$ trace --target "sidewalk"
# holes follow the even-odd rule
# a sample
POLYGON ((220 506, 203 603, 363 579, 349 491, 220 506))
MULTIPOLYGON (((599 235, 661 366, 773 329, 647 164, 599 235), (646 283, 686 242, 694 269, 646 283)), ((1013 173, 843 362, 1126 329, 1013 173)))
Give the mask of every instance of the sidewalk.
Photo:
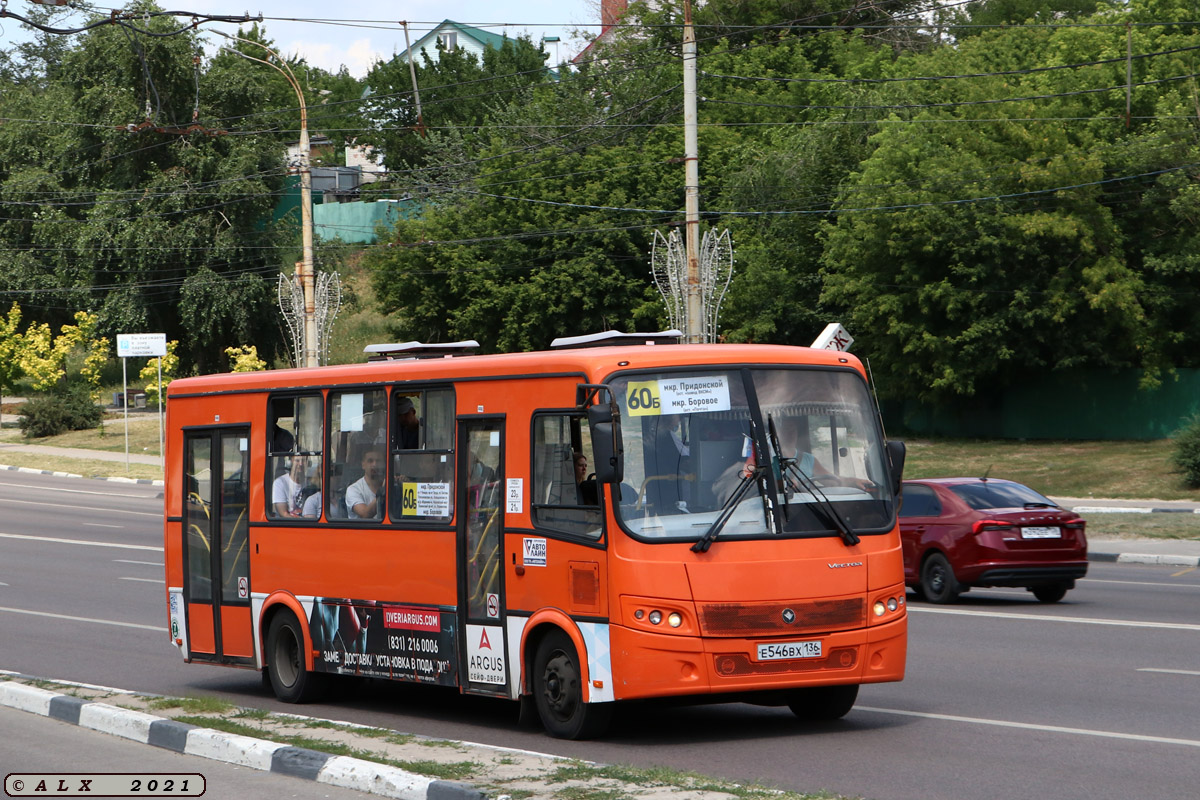
MULTIPOLYGON (((76 448, 68 448, 44 445, 21 444, 10 442, 0 442, 0 463, 5 452, 14 452, 90 460, 124 463, 127 458, 125 452, 106 451, 76 448)), ((156 466, 160 465, 160 456, 131 452, 128 456, 129 463, 143 464, 156 466)))

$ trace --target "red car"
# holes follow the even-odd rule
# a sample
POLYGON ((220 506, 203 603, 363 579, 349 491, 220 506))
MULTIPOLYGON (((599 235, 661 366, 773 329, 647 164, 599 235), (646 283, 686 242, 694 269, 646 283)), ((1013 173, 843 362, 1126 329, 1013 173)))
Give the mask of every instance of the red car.
POLYGON ((940 478, 904 481, 900 520, 906 583, 931 602, 948 603, 973 586, 1024 586, 1043 603, 1058 602, 1086 573, 1088 564, 1085 520, 1024 485, 1012 481, 984 478, 940 478))

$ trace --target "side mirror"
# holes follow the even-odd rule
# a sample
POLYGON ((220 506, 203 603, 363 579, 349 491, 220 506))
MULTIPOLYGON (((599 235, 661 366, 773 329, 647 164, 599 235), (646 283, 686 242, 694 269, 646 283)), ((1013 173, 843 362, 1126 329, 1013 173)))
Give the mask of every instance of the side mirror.
POLYGON ((906 447, 903 441, 887 441, 886 446, 886 452, 889 464, 892 493, 895 496, 899 496, 901 492, 904 466, 906 457, 906 447))
POLYGON ((603 483, 620 483, 623 477, 623 446, 619 421, 611 405, 597 404, 587 407, 587 413, 595 459, 595 472, 597 481, 603 483))

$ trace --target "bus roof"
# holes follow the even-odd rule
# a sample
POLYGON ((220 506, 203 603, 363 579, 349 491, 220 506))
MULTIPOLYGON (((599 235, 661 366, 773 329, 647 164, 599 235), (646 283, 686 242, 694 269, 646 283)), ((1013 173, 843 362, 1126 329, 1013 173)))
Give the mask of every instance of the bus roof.
POLYGON ((728 344, 672 345, 636 345, 404 360, 384 360, 310 368, 296 368, 255 372, 214 374, 173 380, 167 388, 167 397, 221 391, 277 390, 300 387, 399 381, 446 381, 468 377, 503 377, 557 374, 580 374, 590 381, 597 381, 618 370, 663 368, 693 365, 794 364, 822 366, 848 366, 862 373, 861 361, 847 352, 781 345, 728 344))

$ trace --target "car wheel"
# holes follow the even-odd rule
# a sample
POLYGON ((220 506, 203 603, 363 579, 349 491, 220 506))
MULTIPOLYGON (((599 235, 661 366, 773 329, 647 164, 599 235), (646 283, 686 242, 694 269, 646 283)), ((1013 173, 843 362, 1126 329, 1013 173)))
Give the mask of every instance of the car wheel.
POLYGON ((1054 603, 1058 602, 1064 598, 1069 588, 1067 585, 1060 583, 1048 584, 1030 587, 1030 591, 1033 593, 1037 600, 1043 603, 1054 603))
POLYGON ((318 699, 327 687, 328 676, 308 671, 305 665, 302 629, 293 612, 282 610, 275 614, 270 623, 267 640, 267 659, 270 681, 273 692, 280 701, 291 703, 305 703, 318 699))
POLYGON ((927 558, 922 567, 920 588, 926 599, 934 603, 943 604, 953 602, 963 589, 956 579, 950 564, 942 553, 933 553, 927 558))
POLYGON ((556 630, 546 635, 538 645, 534 665, 534 695, 539 716, 547 733, 556 738, 577 740, 598 736, 607 728, 611 715, 612 703, 585 703, 584 698, 579 657, 569 637, 561 631, 556 630))
POLYGON ((844 717, 852 708, 856 701, 859 689, 857 684, 807 688, 796 690, 790 693, 788 703, 790 710, 799 718, 806 721, 832 721, 844 717))

